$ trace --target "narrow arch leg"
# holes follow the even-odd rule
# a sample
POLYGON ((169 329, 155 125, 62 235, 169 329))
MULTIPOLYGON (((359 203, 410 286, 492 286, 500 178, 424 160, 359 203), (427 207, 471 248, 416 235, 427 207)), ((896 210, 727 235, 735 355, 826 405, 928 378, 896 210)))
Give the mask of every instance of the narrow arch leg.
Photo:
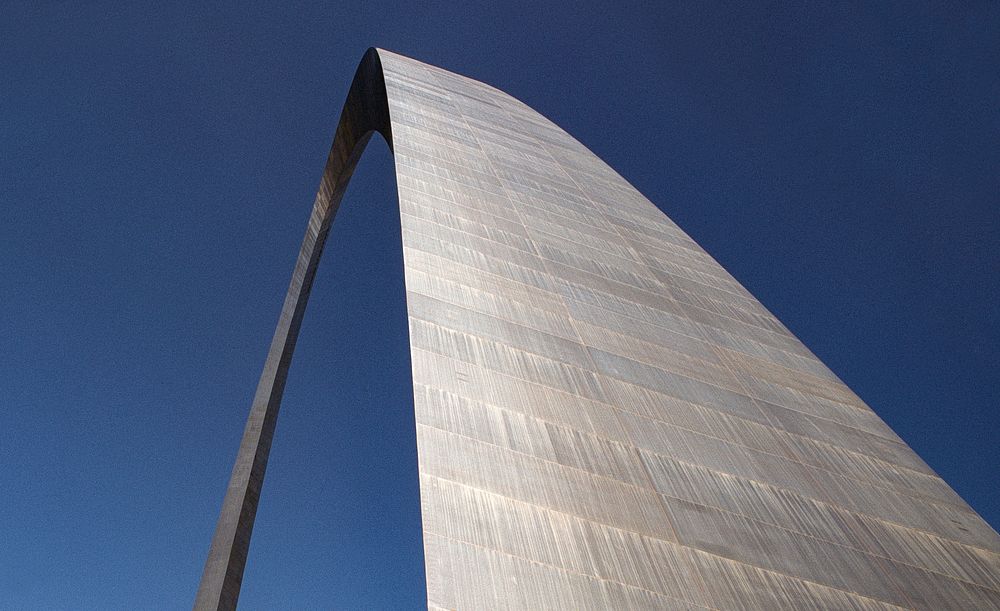
POLYGON ((193 607, 199 611, 236 609, 256 512, 284 387, 308 298, 329 229, 358 160, 373 132, 380 131, 391 145, 383 76, 376 52, 372 49, 365 55, 357 72, 340 120, 281 312, 253 401, 193 607))

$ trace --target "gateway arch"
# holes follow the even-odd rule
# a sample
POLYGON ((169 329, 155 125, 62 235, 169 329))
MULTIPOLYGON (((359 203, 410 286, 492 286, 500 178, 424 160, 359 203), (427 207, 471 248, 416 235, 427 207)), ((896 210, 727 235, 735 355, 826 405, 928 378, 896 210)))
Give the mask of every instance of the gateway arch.
POLYGON ((572 137, 521 102, 487 85, 383 50, 369 49, 357 70, 336 134, 238 453, 195 602, 195 609, 235 609, 284 383, 324 241, 359 156, 373 133, 380 132, 394 153, 402 231, 428 604, 431 609, 1000 608, 1000 536, 737 281, 637 190, 572 137))

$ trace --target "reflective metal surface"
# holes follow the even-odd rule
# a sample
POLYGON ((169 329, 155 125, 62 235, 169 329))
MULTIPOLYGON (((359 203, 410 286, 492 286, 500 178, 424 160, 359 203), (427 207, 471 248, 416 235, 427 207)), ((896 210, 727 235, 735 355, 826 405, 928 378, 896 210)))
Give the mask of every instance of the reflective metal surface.
POLYGON ((399 193, 412 360, 428 597, 431 609, 820 608, 1000 608, 1000 538, 859 399, 749 293, 656 207, 573 138, 520 102, 489 86, 386 51, 366 54, 348 100, 223 509, 195 608, 234 608, 278 403, 319 251, 355 160, 372 130, 381 131, 393 148, 399 193))

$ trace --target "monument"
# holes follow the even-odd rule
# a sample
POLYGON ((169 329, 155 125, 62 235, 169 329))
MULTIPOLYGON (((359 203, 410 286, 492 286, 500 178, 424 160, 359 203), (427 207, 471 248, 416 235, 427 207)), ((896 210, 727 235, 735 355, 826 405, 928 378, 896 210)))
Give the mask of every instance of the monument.
POLYGON ((430 609, 551 609, 746 608, 777 609, 1000 608, 1000 536, 740 284, 638 191, 572 137, 521 102, 487 85, 386 51, 371 49, 365 54, 348 95, 237 457, 196 600, 195 609, 235 609, 284 383, 323 244, 359 155, 374 131, 383 135, 394 153, 404 256, 428 603, 430 609))

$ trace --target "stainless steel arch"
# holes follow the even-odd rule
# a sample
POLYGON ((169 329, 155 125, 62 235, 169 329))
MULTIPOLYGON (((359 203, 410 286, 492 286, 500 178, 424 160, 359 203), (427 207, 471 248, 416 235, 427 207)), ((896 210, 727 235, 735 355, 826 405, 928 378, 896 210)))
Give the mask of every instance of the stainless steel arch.
POLYGON ((1000 607, 1000 537, 759 303, 665 215, 576 140, 520 102, 488 85, 373 48, 365 54, 348 95, 269 354, 259 383, 196 599, 195 609, 233 609, 236 602, 285 378, 325 237, 357 160, 373 131, 381 132, 394 152, 403 237, 429 607, 434 608, 968 608, 1000 607))

